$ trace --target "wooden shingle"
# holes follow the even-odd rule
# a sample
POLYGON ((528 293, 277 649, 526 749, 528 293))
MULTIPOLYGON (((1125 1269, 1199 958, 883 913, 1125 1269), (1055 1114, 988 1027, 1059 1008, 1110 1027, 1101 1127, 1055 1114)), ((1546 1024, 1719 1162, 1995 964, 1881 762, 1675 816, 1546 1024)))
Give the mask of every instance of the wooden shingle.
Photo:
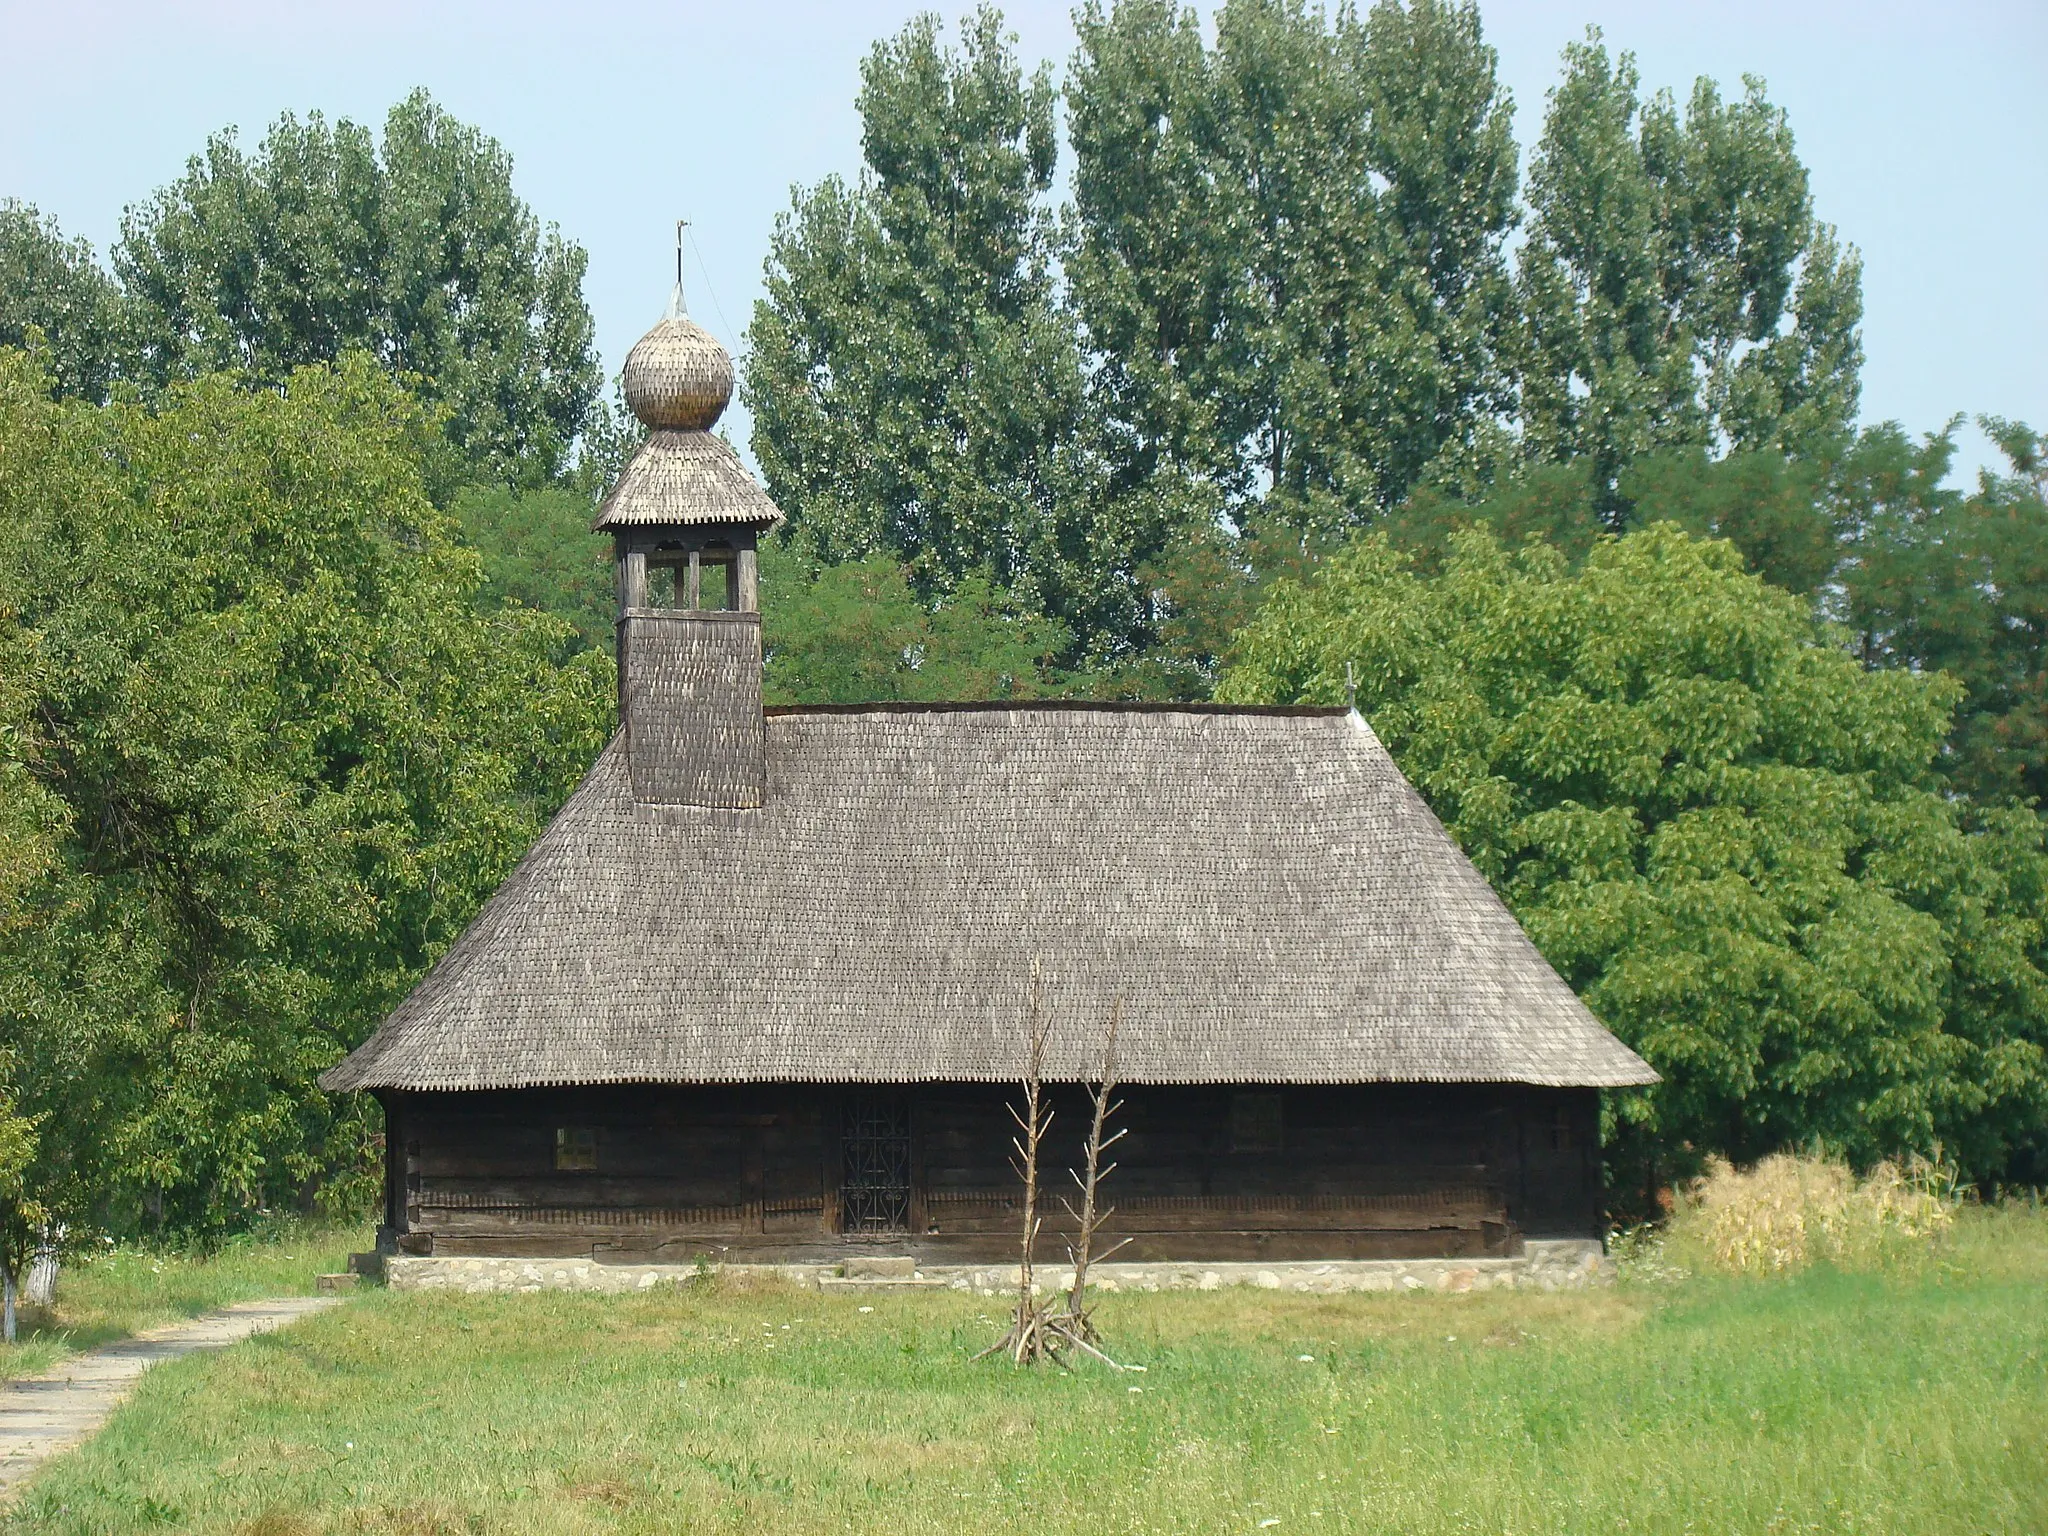
POLYGON ((1123 995, 1122 1076, 1136 1083, 1492 1082, 1606 1088, 1651 1082, 1656 1074, 1586 1010, 1443 830, 1362 719, 1344 712, 1009 704, 770 710, 765 721, 766 796, 757 810, 651 805, 635 799, 627 739, 616 738, 498 894, 373 1038, 321 1079, 327 1089, 463 1090, 610 1083, 1009 1081, 1019 1072, 1019 1019, 1034 956, 1042 958, 1052 1019, 1051 1079, 1086 1079, 1112 999, 1123 995))

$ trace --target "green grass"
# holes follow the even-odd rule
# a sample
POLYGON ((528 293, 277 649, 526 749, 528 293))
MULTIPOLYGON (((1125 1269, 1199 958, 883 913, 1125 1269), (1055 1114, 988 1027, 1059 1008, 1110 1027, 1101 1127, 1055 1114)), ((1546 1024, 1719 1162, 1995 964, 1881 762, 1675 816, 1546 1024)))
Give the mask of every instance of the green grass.
POLYGON ((22 1308, 17 1346, 0 1348, 0 1375, 9 1379, 53 1366, 69 1354, 210 1311, 231 1302, 265 1297, 313 1294, 317 1274, 343 1271, 348 1253, 372 1246, 372 1230, 289 1224, 257 1237, 239 1237, 211 1250, 119 1247, 64 1266, 54 1308, 22 1308))
POLYGON ((1001 1303, 945 1294, 853 1296, 711 1287, 620 1298, 372 1293, 275 1336, 161 1368, 89 1447, 46 1468, 11 1515, 12 1529, 58 1532, 623 1532, 930 1533, 1203 1532, 2036 1532, 2048 1529, 2048 1219, 2036 1211, 1970 1213, 1937 1264, 1894 1277, 1811 1272, 1788 1279, 1631 1284, 1584 1295, 1309 1297, 1254 1291, 1107 1298, 1099 1315, 1113 1347, 1145 1373, 1022 1371, 966 1358, 996 1334, 1001 1303))

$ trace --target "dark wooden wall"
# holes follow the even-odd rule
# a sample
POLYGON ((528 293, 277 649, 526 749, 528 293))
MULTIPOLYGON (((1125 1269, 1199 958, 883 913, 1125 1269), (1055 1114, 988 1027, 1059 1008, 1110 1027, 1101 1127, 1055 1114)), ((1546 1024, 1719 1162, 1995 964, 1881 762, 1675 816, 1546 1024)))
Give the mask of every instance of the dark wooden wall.
MULTIPOLYGON (((911 1125, 908 1218, 899 1232, 841 1230, 842 1130, 853 1095, 888 1091, 801 1085, 626 1087, 435 1095, 389 1094, 388 1231, 402 1249, 441 1254, 592 1254, 624 1260, 828 1260, 865 1250, 912 1254, 932 1264, 1011 1260, 1017 1247, 1018 1183, 1008 1164, 1013 1090, 994 1085, 915 1085, 897 1092, 911 1125), (557 1169, 557 1132, 587 1132, 595 1168, 557 1169)), ((1132 1260, 1284 1260, 1508 1254, 1527 1236, 1597 1236, 1600 1227, 1597 1093, 1492 1085, 1256 1088, 1133 1086, 1122 1091, 1124 1137, 1103 1196, 1118 1208, 1108 1235, 1132 1240, 1117 1257, 1132 1260)), ((1063 1194, 1088 1119, 1078 1090, 1056 1089, 1046 1188, 1063 1194)), ((1041 1257, 1059 1260, 1064 1212, 1049 1208, 1041 1257)))

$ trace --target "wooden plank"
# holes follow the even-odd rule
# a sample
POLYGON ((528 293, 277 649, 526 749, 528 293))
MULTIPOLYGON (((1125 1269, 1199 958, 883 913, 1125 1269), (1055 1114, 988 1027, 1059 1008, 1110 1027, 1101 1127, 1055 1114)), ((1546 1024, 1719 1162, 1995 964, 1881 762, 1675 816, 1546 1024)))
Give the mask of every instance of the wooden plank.
POLYGON ((741 611, 754 612, 759 611, 759 594, 756 550, 749 546, 740 548, 736 557, 737 581, 737 600, 734 605, 741 611))
MULTIPOLYGON (((1119 1208, 1110 1226, 1177 1260, 1287 1250, 1336 1258, 1376 1244, 1460 1253, 1521 1227, 1598 1230, 1597 1094, 1504 1087, 1285 1089, 1281 1154, 1228 1152, 1229 1089, 1139 1087, 1127 1090, 1129 1134, 1105 1196, 1119 1208)), ((588 1243, 651 1242, 712 1230, 765 1252, 844 1251, 834 1233, 841 1171, 839 1088, 758 1084, 740 1086, 569 1088, 494 1094, 400 1095, 390 1123, 406 1128, 390 1159, 402 1216, 452 1237, 556 1243, 573 1223, 588 1243), (558 1173, 551 1164, 556 1126, 589 1126, 599 1133, 599 1168, 593 1173, 558 1173)), ((926 1240, 1002 1262, 1015 1247, 1005 1103, 1015 1095, 1001 1084, 910 1088, 919 1226, 940 1228, 886 1240, 919 1251, 926 1240)), ((1079 1124, 1079 1094, 1064 1084, 1053 1095, 1064 1123, 1079 1124)), ((1066 1217, 1048 1210, 1049 1243, 1066 1217)))
POLYGON ((647 603, 646 557, 644 552, 636 550, 622 552, 617 561, 617 586, 621 615, 629 608, 644 608, 647 603))

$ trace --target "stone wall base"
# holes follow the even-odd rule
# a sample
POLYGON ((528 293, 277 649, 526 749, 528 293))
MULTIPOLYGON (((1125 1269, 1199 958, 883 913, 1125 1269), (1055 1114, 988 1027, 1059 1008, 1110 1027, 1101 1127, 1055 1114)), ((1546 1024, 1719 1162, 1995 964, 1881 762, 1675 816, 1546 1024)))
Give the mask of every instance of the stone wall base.
MULTIPOLYGON (((1091 1282, 1105 1292, 1211 1290, 1234 1286, 1309 1293, 1428 1291, 1453 1293, 1500 1289, 1570 1290, 1611 1281, 1615 1270, 1596 1239, 1525 1241, 1523 1254, 1509 1258, 1381 1260, 1272 1263, 1107 1263, 1091 1269, 1091 1282)), ((707 1271, 684 1265, 605 1263, 586 1258, 430 1257, 392 1255, 383 1265, 391 1289, 500 1293, 558 1290, 621 1294, 686 1283, 707 1271)), ((708 1274, 777 1279, 806 1289, 880 1291, 951 1290, 986 1296, 1014 1290, 1019 1275, 1015 1266, 913 1266, 905 1259, 893 1266, 820 1264, 710 1266, 708 1274)), ((1056 1291, 1071 1282, 1071 1270, 1050 1264, 1039 1269, 1041 1291, 1056 1291)))

